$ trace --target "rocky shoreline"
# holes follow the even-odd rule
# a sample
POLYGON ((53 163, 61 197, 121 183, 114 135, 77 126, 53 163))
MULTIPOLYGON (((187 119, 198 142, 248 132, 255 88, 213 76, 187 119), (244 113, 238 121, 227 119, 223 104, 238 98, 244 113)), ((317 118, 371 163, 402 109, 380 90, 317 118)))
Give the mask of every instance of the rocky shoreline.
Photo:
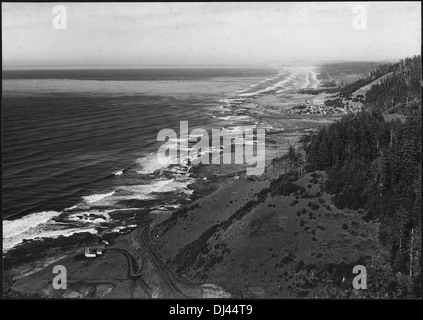
MULTIPOLYGON (((117 232, 107 233, 100 236, 86 232, 77 233, 67 237, 61 236, 57 238, 46 238, 30 240, 3 254, 4 264, 4 279, 7 279, 3 288, 3 293, 7 296, 19 296, 19 290, 15 291, 11 289, 16 281, 21 278, 23 274, 30 274, 46 267, 46 262, 52 261, 56 258, 62 256, 71 256, 80 254, 85 246, 103 246, 106 242, 110 247, 136 232, 146 219, 152 218, 151 228, 163 222, 174 213, 174 211, 164 210, 154 210, 146 209, 134 213, 134 226, 121 229, 117 232)), ((223 188, 233 189, 233 183, 239 184, 249 183, 259 180, 265 180, 278 173, 273 169, 269 170, 272 165, 268 164, 265 174, 254 178, 245 176, 245 166, 239 165, 199 165, 191 167, 190 172, 196 181, 186 187, 193 190, 189 200, 182 201, 182 210, 206 197, 219 192, 223 188)), ((301 119, 294 117, 288 118, 272 119, 274 129, 268 133, 266 142, 271 145, 283 147, 275 149, 275 155, 283 153, 287 146, 296 141, 300 135, 311 128, 315 128, 328 123, 328 119, 324 119, 320 117, 312 117, 312 119, 301 119), (277 130, 278 124, 283 121, 288 130, 277 130), (285 140, 285 144, 280 142, 285 140)), ((126 219, 127 215, 123 215, 118 213, 110 215, 115 219, 126 219)))

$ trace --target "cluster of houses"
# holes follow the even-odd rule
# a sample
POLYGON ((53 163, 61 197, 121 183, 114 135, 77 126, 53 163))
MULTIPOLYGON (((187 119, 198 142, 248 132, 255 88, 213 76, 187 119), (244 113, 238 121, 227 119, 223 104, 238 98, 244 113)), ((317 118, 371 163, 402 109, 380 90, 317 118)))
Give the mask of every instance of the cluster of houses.
POLYGON ((348 102, 343 102, 343 107, 335 106, 328 106, 324 104, 320 104, 316 105, 306 101, 304 105, 296 106, 284 111, 285 114, 317 114, 330 115, 335 114, 335 115, 339 114, 343 114, 356 113, 360 111, 362 106, 361 104, 351 104, 348 102))

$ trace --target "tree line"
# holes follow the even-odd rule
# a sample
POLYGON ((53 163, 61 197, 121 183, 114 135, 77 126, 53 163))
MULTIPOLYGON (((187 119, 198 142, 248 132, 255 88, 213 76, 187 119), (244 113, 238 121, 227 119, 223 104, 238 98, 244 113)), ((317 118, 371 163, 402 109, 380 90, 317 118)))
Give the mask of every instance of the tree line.
POLYGON ((397 112, 406 113, 411 109, 412 111, 418 108, 418 103, 416 101, 420 100, 421 80, 421 56, 413 56, 415 57, 405 59, 392 66, 392 74, 377 85, 372 86, 370 90, 366 94, 366 101, 369 106, 375 109, 378 109, 382 112, 397 107, 397 112))
MULTIPOLYGON (((379 77, 387 71, 393 74, 381 84, 372 87, 366 96, 366 111, 348 115, 327 127, 323 127, 316 133, 301 136, 300 141, 305 154, 305 171, 325 170, 329 175, 324 188, 333 196, 334 204, 339 208, 361 209, 365 213, 363 220, 378 220, 380 224, 379 238, 381 242, 389 251, 390 260, 388 264, 392 270, 390 281, 398 297, 420 297, 421 266, 421 135, 420 56, 405 59, 394 65, 385 65, 370 73, 368 79, 379 77), (403 121, 398 120, 387 122, 381 114, 388 109, 386 102, 392 100, 396 103, 412 104, 418 107, 408 108, 403 121), (405 285, 399 284, 399 276, 408 278, 405 285)), ((291 159, 295 159, 291 150, 291 159)))

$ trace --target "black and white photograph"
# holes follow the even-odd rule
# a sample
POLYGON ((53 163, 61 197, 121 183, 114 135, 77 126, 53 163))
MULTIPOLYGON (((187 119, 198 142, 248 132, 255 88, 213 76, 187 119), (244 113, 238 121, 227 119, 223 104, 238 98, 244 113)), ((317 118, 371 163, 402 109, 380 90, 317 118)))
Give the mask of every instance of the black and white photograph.
POLYGON ((256 319, 259 315, 250 300, 328 300, 421 299, 421 176, 422 164, 421 141, 422 38, 421 1, 373 2, 3 2, 1 7, 2 29, 2 96, 1 100, 2 180, 2 295, 4 300, 170 300, 172 305, 161 310, 164 314, 202 318, 234 316, 256 319), (202 301, 215 301, 212 307, 201 306, 202 301))

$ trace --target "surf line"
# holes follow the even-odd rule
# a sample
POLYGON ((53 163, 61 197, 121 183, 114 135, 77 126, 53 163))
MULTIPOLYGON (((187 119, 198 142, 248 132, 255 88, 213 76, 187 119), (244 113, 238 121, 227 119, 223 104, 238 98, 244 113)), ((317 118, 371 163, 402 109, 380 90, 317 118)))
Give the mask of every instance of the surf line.
POLYGON ((179 140, 176 132, 172 129, 167 128, 160 130, 157 136, 157 140, 166 142, 160 146, 157 153, 157 160, 162 165, 192 163, 193 165, 200 164, 210 164, 210 155, 213 151, 218 150, 220 156, 216 157, 212 157, 212 164, 221 164, 222 157, 221 153, 223 153, 223 164, 232 164, 232 148, 235 149, 234 156, 234 164, 247 164, 252 166, 246 169, 246 175, 258 175, 264 173, 265 163, 265 129, 248 126, 240 126, 233 129, 212 129, 212 138, 211 140, 206 129, 197 128, 188 133, 188 121, 180 121, 180 133, 179 140), (188 141, 198 142, 188 149, 188 141), (234 139, 234 148, 232 142, 234 139))

